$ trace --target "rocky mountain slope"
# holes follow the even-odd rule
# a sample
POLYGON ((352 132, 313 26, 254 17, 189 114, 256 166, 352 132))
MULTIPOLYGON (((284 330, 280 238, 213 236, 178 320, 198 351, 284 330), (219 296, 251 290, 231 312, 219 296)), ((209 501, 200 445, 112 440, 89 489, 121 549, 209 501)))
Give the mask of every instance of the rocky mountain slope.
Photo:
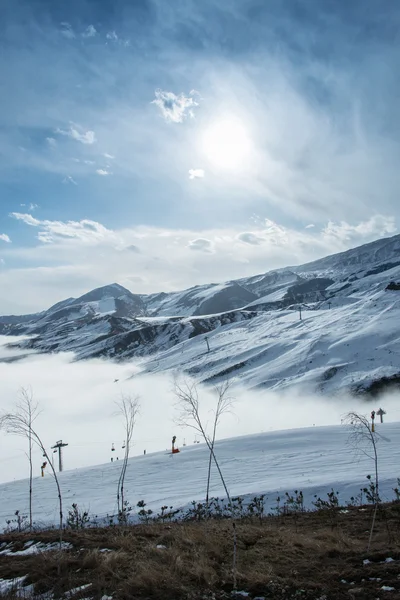
POLYGON ((260 275, 219 284, 196 286, 185 291, 150 295, 134 294, 116 283, 96 289, 76 299, 70 298, 55 305, 46 311, 33 315, 0 317, 0 334, 30 336, 20 342, 19 347, 33 348, 41 352, 74 351, 78 358, 103 357, 122 359, 138 358, 143 372, 182 370, 205 381, 216 381, 228 376, 249 386, 278 387, 305 385, 321 391, 332 392, 342 388, 377 390, 385 384, 400 381, 400 293, 395 286, 387 290, 388 283, 400 280, 400 236, 398 235, 303 265, 276 270, 260 275))

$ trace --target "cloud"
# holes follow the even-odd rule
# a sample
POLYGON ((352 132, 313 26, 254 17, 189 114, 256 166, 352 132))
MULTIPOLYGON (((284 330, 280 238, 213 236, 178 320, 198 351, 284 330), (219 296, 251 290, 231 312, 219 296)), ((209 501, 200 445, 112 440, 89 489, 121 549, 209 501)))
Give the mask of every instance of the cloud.
POLYGON ((265 238, 259 235, 255 234, 251 232, 243 232, 243 233, 238 234, 237 239, 245 243, 250 244, 257 245, 261 244, 265 242, 265 238))
POLYGON ((91 130, 84 131, 80 126, 73 123, 71 123, 69 129, 65 130, 58 128, 55 133, 65 136, 69 137, 84 144, 88 144, 89 145, 93 144, 97 141, 95 136, 95 132, 91 130))
POLYGON ((212 243, 210 240, 203 238, 198 238, 194 240, 191 240, 188 245, 188 246, 191 250, 204 252, 208 253, 212 252, 212 243))
POLYGON ((60 221, 39 220, 28 214, 17 213, 13 212, 10 216, 25 223, 30 226, 39 228, 38 239, 45 244, 54 243, 62 241, 75 240, 86 243, 98 243, 107 239, 111 239, 116 240, 116 236, 108 229, 99 223, 91 220, 71 221, 64 222, 60 221))
MULTIPOLYGON (((300 265, 317 259, 376 239, 375 229, 366 222, 339 224, 342 229, 354 231, 350 239, 326 234, 325 229, 300 230, 284 227, 270 220, 259 220, 259 225, 246 232, 233 226, 191 229, 171 229, 143 226, 110 229, 98 222, 86 220, 54 221, 35 218, 32 214, 14 213, 12 217, 36 230, 37 243, 23 247, 7 244, 1 254, 8 262, 0 274, 0 288, 7 288, 7 296, 0 296, 0 314, 15 311, 26 313, 40 310, 67 297, 80 295, 89 289, 117 281, 128 288, 134 259, 134 275, 141 278, 139 293, 154 293, 184 289, 191 286, 246 277, 291 265, 300 265), (11 267, 16 261, 23 266, 11 267), (262 239, 264 243, 258 243, 256 238, 262 239), (139 253, 133 248, 141 248, 139 253), (243 233, 252 235, 243 237, 243 233)), ((330 231, 334 230, 334 224, 330 224, 330 231)))
POLYGON ((98 169, 97 168, 96 173, 101 176, 105 176, 112 175, 112 172, 109 171, 105 169, 98 169))
POLYGON ((135 253, 140 253, 140 248, 137 246, 133 244, 131 244, 124 249, 135 253))
POLYGON ((5 242, 7 243, 11 243, 11 241, 10 237, 6 234, 2 233, 4 234, 0 234, 0 240, 5 242))
POLYGON ((356 225, 352 225, 343 221, 339 223, 335 223, 331 221, 328 224, 323 230, 324 237, 338 240, 341 242, 351 242, 355 241, 361 244, 363 239, 368 239, 387 236, 387 235, 394 234, 397 230, 394 217, 381 215, 374 215, 371 218, 356 225))
POLYGON ((82 34, 82 37, 85 38, 90 38, 96 36, 97 32, 97 31, 93 25, 91 23, 85 30, 82 34))
POLYGON ((40 221, 32 216, 32 215, 15 212, 14 212, 10 214, 10 216, 18 220, 20 220, 29 225, 35 227, 39 225, 40 221))
POLYGON ((46 141, 50 147, 56 147, 57 143, 56 139, 52 137, 46 137, 46 141))
POLYGON ((111 31, 106 34, 106 38, 109 40, 116 41, 118 41, 118 36, 115 31, 111 31))
POLYGON ((29 210, 32 211, 36 210, 40 206, 34 203, 29 203, 28 205, 24 203, 21 203, 20 206, 23 207, 28 207, 29 210))
POLYGON ((76 37, 71 25, 67 22, 63 22, 59 25, 61 25, 61 33, 64 37, 68 39, 72 39, 76 37))
POLYGON ((204 178, 205 174, 205 171, 202 169, 190 169, 189 172, 189 179, 204 178))
POLYGON ((78 185, 76 181, 71 177, 73 176, 66 176, 62 181, 63 184, 72 184, 76 186, 78 185))
MULTIPOLYGON (((116 416, 114 401, 120 398, 121 393, 140 396, 141 408, 131 455, 143 455, 143 452, 165 451, 165 432, 174 430, 177 412, 172 379, 167 374, 131 376, 140 372, 140 362, 133 360, 121 363, 99 359, 93 359, 76 362, 71 352, 50 355, 30 354, 26 358, 11 362, 0 362, 0 389, 3 411, 14 410, 20 386, 30 386, 42 412, 35 424, 47 448, 55 443, 54 431, 69 442, 64 457, 65 471, 95 464, 110 464, 110 448, 113 441, 123 441, 121 419, 116 416), (163 390, 163 402, 159 402, 160 390, 163 390)), ((264 389, 260 391, 235 386, 230 392, 235 399, 234 415, 226 415, 221 421, 218 431, 220 438, 253 434, 270 429, 275 430, 338 424, 344 413, 350 410, 365 413, 365 399, 341 395, 333 402, 328 398, 292 388, 283 393, 264 389)), ((1 430, 2 464, 0 482, 27 477, 27 460, 24 452, 25 446, 18 437, 7 435, 1 430)), ((200 415, 206 423, 216 400, 209 386, 199 386, 200 415)), ((398 400, 393 393, 383 398, 388 421, 395 421, 398 408, 398 400)), ((5 345, 17 339, 0 337, 0 357, 11 358, 22 354, 16 350, 8 350, 5 345)), ((34 473, 39 473, 43 458, 41 452, 35 448, 33 454, 34 473)), ((181 429, 179 439, 193 440, 191 429, 181 429)), ((6 497, 2 495, 2 518, 7 509, 6 497)), ((89 497, 83 506, 89 506, 93 499, 89 497)), ((287 466, 291 465, 291 457, 286 456, 287 466)), ((368 472, 356 465, 360 474, 368 472)), ((288 480, 287 489, 291 489, 293 482, 288 480)), ((54 502, 55 516, 57 500, 55 495, 54 502)), ((10 513, 15 507, 10 505, 10 513)))
POLYGON ((315 225, 311 223, 307 225, 306 224, 305 229, 311 229, 315 227, 315 225))
POLYGON ((152 101, 160 110, 164 118, 168 122, 182 123, 188 116, 192 118, 194 117, 194 113, 193 109, 200 104, 192 97, 198 94, 193 89, 187 97, 182 93, 178 95, 171 92, 158 89, 155 92, 156 99, 152 101))
POLYGON ((106 158, 110 159, 114 159, 116 157, 108 153, 104 153, 103 156, 106 158))

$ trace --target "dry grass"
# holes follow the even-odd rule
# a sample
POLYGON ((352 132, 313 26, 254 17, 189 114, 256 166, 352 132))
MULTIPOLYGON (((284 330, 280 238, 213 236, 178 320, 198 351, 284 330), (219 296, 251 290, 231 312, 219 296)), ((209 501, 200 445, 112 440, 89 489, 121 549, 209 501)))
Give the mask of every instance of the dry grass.
MULTIPOLYGON (((89 596, 95 600, 105 595, 112 596, 114 600, 157 599, 169 600, 228 597, 232 590, 232 542, 230 521, 212 521, 207 523, 181 523, 66 531, 64 539, 74 545, 72 550, 20 557, 0 556, 0 578, 13 578, 28 574, 27 582, 34 583, 36 592, 53 591, 56 598, 60 598, 67 590, 90 583, 92 588, 77 593, 73 600, 89 596)), ((397 590, 390 593, 390 599, 400 598, 400 504, 391 504, 380 514, 370 555, 371 564, 364 565, 370 521, 370 510, 352 509, 348 512, 338 512, 333 524, 326 513, 308 513, 292 516, 267 518, 262 522, 241 521, 237 522, 238 544, 238 589, 247 591, 253 596, 278 599, 326 597, 330 600, 355 597, 368 600, 382 596, 381 585, 387 585, 397 590), (396 562, 380 563, 390 556, 396 562), (369 579, 380 577, 380 582, 369 579)), ((15 549, 19 549, 29 540, 48 542, 57 540, 57 532, 48 531, 34 534, 9 534, 0 536, 0 542, 13 542, 15 549)))

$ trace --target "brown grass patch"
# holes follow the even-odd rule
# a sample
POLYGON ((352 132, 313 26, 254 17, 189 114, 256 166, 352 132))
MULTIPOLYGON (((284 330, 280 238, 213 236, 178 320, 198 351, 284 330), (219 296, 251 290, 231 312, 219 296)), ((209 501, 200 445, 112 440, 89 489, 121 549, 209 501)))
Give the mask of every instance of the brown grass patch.
MULTIPOLYGON (((74 600, 85 597, 100 599, 104 595, 112 596, 114 600, 155 599, 170 600, 229 597, 232 590, 232 528, 229 521, 211 521, 207 523, 182 523, 142 525, 127 527, 103 528, 64 532, 64 540, 73 544, 73 549, 61 552, 54 551, 25 556, 0 556, 0 578, 9 579, 28 574, 27 583, 34 583, 36 593, 42 593, 51 590, 58 599, 68 590, 90 583, 91 587, 76 594, 74 600)), ((357 589, 356 598, 368 599, 380 597, 383 593, 380 588, 385 584, 396 589, 389 594, 391 599, 400 598, 400 505, 391 504, 379 514, 372 548, 369 557, 371 564, 364 565, 370 522, 370 512, 354 508, 345 513, 338 512, 333 525, 327 514, 307 513, 294 516, 268 518, 263 521, 237 521, 238 547, 237 578, 239 588, 255 595, 278 599, 326 597, 330 600, 352 597, 352 590, 357 589), (381 562, 389 557, 396 560, 391 563, 381 562)), ((28 540, 51 542, 58 540, 56 530, 41 533, 0 535, 0 541, 12 542, 15 550, 21 549, 28 540)))

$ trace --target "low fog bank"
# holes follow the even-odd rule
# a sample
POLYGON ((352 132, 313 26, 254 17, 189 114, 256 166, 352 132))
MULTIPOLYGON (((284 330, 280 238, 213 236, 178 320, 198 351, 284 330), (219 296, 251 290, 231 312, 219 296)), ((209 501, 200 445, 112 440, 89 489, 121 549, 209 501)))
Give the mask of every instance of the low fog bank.
MULTIPOLYGON (((14 362, 0 362, 0 383, 1 411, 14 410, 21 387, 31 387, 42 411, 35 425, 46 446, 50 447, 61 439, 69 444, 64 450, 64 466, 66 470, 110 462, 111 456, 122 458, 124 430, 122 419, 116 414, 116 403, 122 394, 139 395, 141 407, 134 435, 133 455, 169 449, 172 436, 176 434, 178 445, 191 444, 197 439, 192 429, 177 427, 176 422, 178 411, 171 377, 167 375, 139 375, 139 362, 120 364, 104 360, 73 362, 73 354, 66 353, 49 355, 30 354, 14 362), (115 452, 111 452, 111 444, 115 444, 115 452)), ((330 398, 290 391, 279 393, 234 388, 230 394, 236 398, 233 413, 224 415, 218 430, 218 439, 283 429, 339 424, 344 413, 355 410, 366 414, 379 407, 377 403, 343 396, 330 398)), ((27 477, 26 440, 0 432, 0 482, 27 477)), ((214 397, 209 388, 201 388, 202 415, 206 424, 211 425, 214 397)), ((400 411, 394 395, 387 395, 378 402, 387 412, 387 422, 400 420, 400 411)), ((0 336, 0 359, 17 355, 18 351, 5 349, 5 345, 13 340, 0 336)), ((35 475, 39 475, 43 458, 39 450, 35 449, 34 458, 35 475)))

